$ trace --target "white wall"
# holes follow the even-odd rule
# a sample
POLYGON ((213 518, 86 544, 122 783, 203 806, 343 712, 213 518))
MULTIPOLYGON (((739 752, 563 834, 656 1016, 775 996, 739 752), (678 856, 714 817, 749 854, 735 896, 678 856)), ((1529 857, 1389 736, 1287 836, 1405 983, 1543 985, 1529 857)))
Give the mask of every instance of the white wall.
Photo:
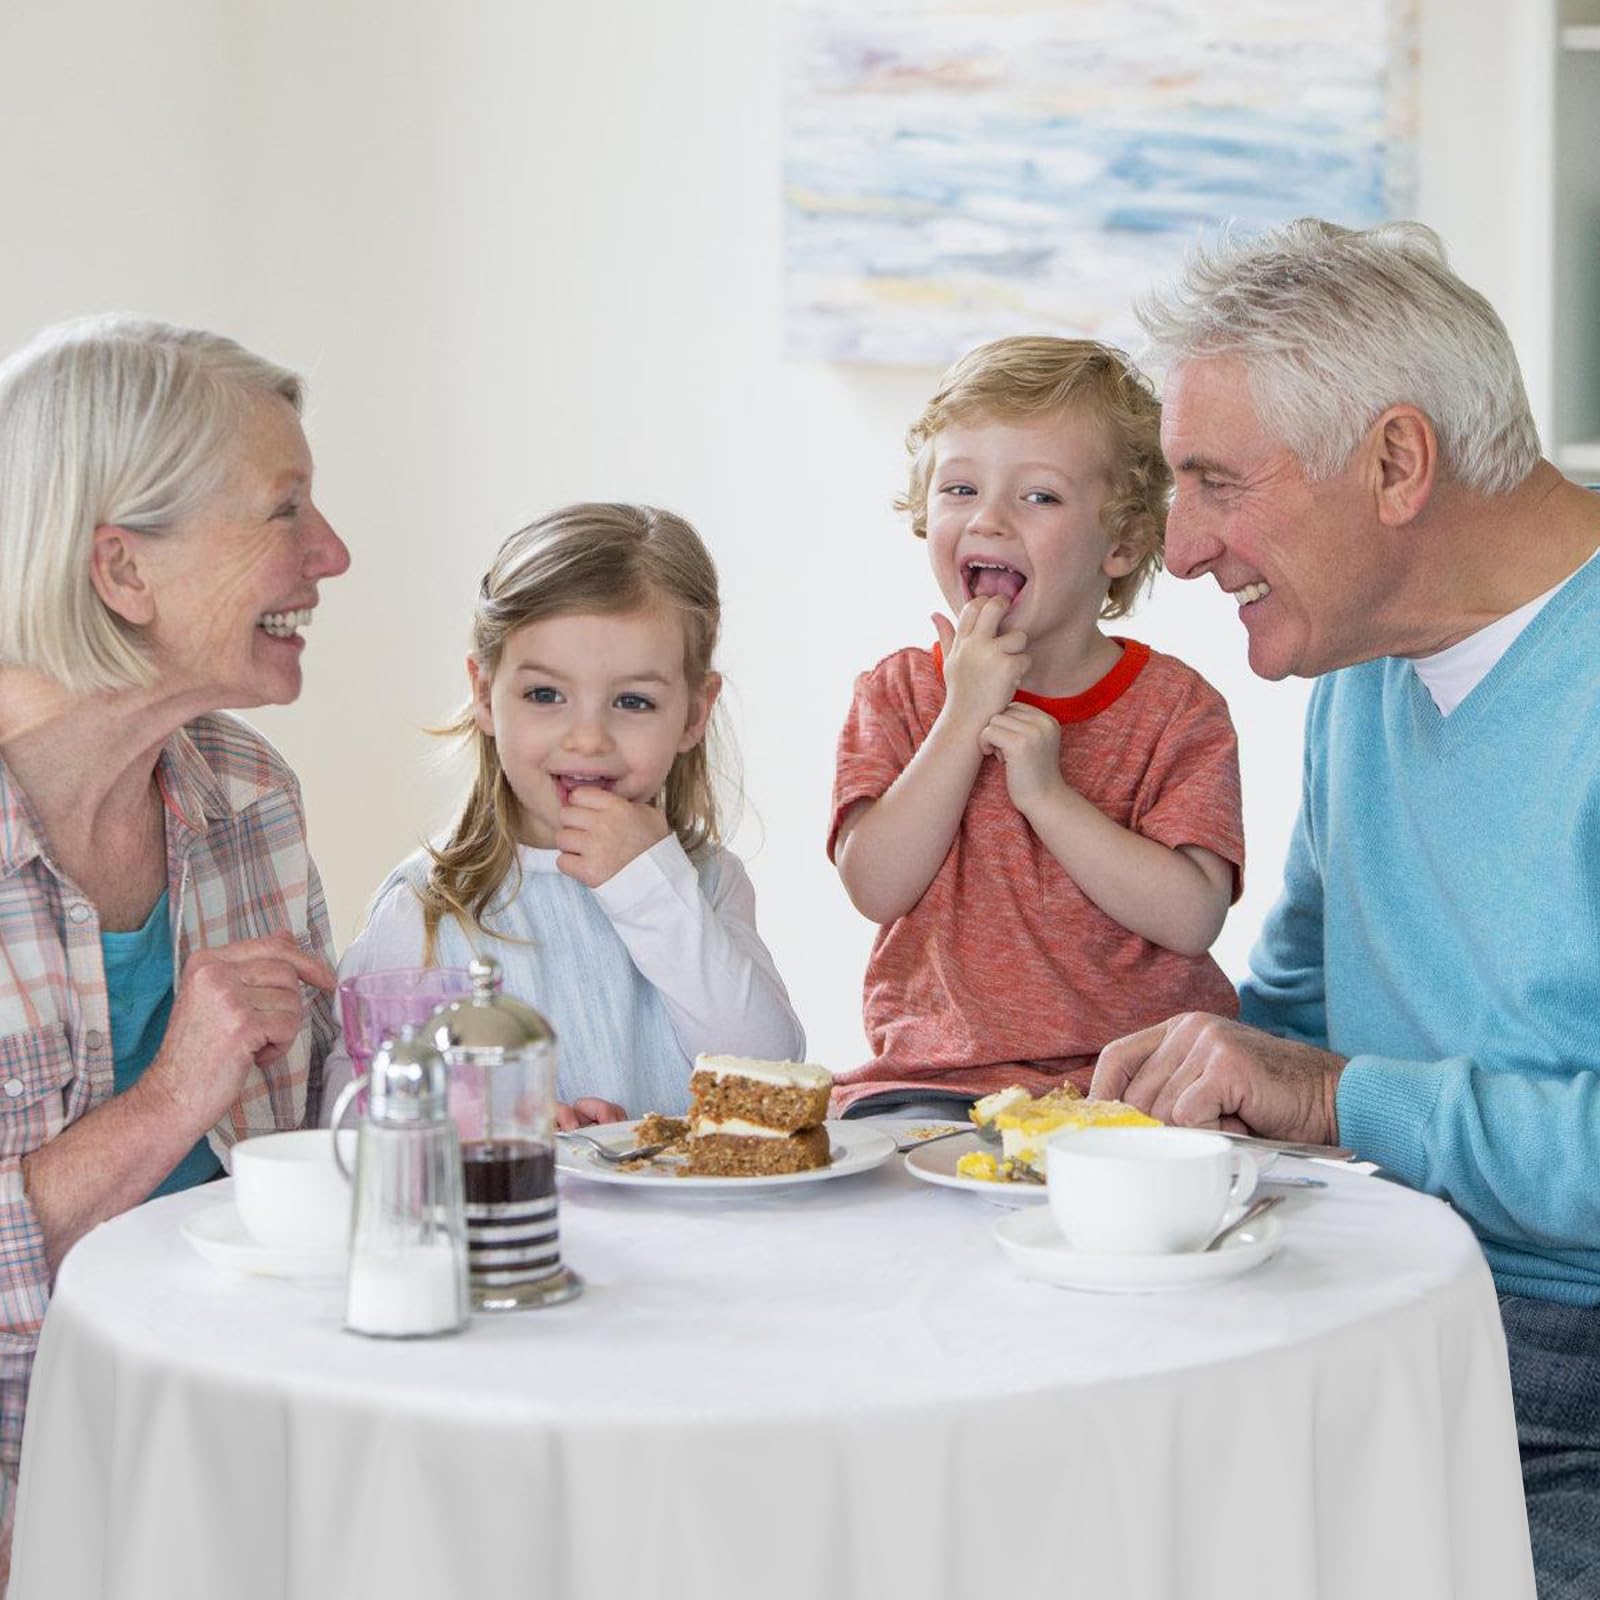
MULTIPOLYGON (((860 1059, 859 980, 872 930, 853 913, 822 853, 835 737, 855 673, 902 643, 925 639, 936 594, 923 555, 889 508, 902 475, 901 437, 933 374, 791 364, 779 359, 778 0, 699 0, 688 10, 640 0, 574 6, 524 0, 280 0, 266 8, 225 0, 9 0, 0 10, 0 350, 65 314, 121 307, 217 327, 311 374, 320 503, 353 549, 352 573, 328 587, 310 641, 302 702, 258 717, 300 772, 341 942, 385 868, 450 813, 458 784, 419 729, 456 701, 475 580, 501 537, 538 511, 574 498, 645 498, 685 512, 708 539, 725 577, 724 664, 752 807, 738 839, 759 888, 762 922, 811 1034, 813 1057, 840 1068, 860 1059)), ((1421 210, 1540 360, 1541 256, 1518 223, 1528 204, 1516 77, 1516 0, 1425 0, 1421 210)), ((1210 586, 1165 582, 1129 630, 1189 660, 1228 695, 1241 734, 1250 861, 1247 891, 1217 950, 1236 973, 1274 891, 1295 803, 1303 687, 1252 680, 1231 605, 1210 586)))

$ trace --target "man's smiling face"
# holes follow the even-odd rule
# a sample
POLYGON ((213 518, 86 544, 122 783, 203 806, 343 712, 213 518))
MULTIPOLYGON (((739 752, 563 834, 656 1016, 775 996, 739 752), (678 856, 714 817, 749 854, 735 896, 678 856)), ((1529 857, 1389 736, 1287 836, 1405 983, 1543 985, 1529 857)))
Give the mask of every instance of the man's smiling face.
POLYGON ((1388 584, 1385 572, 1386 541, 1375 517, 1372 496, 1363 491, 1365 445, 1337 475, 1313 483, 1288 448, 1270 432, 1257 414, 1244 366, 1227 358, 1196 358, 1179 365, 1169 375, 1163 399, 1162 446, 1177 481, 1166 532, 1166 565, 1180 579, 1209 575, 1234 599, 1249 637, 1249 666, 1261 678, 1312 677, 1383 653, 1381 617, 1388 584))

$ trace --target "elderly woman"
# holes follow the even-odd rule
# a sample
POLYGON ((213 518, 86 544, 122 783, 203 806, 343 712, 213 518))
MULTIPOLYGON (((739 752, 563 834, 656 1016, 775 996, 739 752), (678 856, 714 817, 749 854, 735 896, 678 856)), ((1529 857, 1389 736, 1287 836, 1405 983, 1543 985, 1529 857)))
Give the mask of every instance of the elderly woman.
POLYGON ((85 1231, 153 1195, 213 1178, 235 1139, 316 1119, 322 1059, 333 1036, 329 927, 294 776, 264 739, 221 709, 287 703, 300 694, 302 638, 323 580, 347 569, 349 553, 313 504, 298 377, 221 337, 128 318, 86 320, 47 331, 0 366, 0 1211, 0 1572, 7 1553, 28 1375, 55 1268, 85 1231))

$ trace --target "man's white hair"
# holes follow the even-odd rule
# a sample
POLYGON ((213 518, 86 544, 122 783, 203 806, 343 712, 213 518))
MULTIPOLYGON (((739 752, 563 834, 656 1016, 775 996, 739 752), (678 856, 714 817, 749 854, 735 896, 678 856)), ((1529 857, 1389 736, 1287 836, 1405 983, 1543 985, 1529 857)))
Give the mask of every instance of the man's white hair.
POLYGON ((89 576, 94 529, 108 523, 151 534, 167 531, 201 506, 222 485, 247 410, 260 396, 276 396, 301 411, 303 386, 297 375, 216 334, 119 315, 86 318, 47 329, 0 365, 0 663, 32 667, 79 694, 149 683, 155 671, 137 634, 102 604, 89 576))
POLYGON ((1229 357, 1244 365, 1258 417, 1294 454, 1309 477, 1320 480, 1339 472, 1377 417, 1394 404, 1412 404, 1429 417, 1439 440, 1442 469, 1457 482, 1483 494, 1508 493, 1530 474, 1542 455, 1515 354, 1505 327, 1488 302, 1450 269, 1439 236, 1420 223, 1397 222, 1357 231, 1315 219, 1300 219, 1269 233, 1192 251, 1176 284, 1146 296, 1135 309, 1150 342, 1145 361, 1168 368, 1196 358, 1229 357))

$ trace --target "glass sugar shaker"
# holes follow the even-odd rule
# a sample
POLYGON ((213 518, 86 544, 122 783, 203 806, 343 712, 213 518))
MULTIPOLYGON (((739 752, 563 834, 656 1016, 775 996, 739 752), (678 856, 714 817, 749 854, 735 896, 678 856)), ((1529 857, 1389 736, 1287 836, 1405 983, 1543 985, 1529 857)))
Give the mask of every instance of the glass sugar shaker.
POLYGON ((397 1039, 384 1041, 374 1058, 368 1076, 353 1083, 341 1097, 333 1118, 336 1160, 354 1185, 345 1324, 350 1331, 381 1337, 420 1337, 459 1331, 466 1326, 470 1309, 467 1245, 458 1138, 449 1113, 445 1063, 437 1051, 410 1026, 404 1026, 397 1039), (368 1088, 368 1107, 358 1126, 354 1175, 346 1168, 340 1148, 339 1123, 361 1087, 368 1088))
POLYGON ((473 995, 442 1004, 423 1027, 427 1041, 443 1056, 448 1072, 450 1106, 460 1140, 472 1303, 479 1310, 517 1310, 562 1303, 581 1293, 582 1279, 562 1262, 555 1169, 556 1037, 548 1021, 530 1006, 501 992, 500 965, 489 957, 470 962, 473 995))

